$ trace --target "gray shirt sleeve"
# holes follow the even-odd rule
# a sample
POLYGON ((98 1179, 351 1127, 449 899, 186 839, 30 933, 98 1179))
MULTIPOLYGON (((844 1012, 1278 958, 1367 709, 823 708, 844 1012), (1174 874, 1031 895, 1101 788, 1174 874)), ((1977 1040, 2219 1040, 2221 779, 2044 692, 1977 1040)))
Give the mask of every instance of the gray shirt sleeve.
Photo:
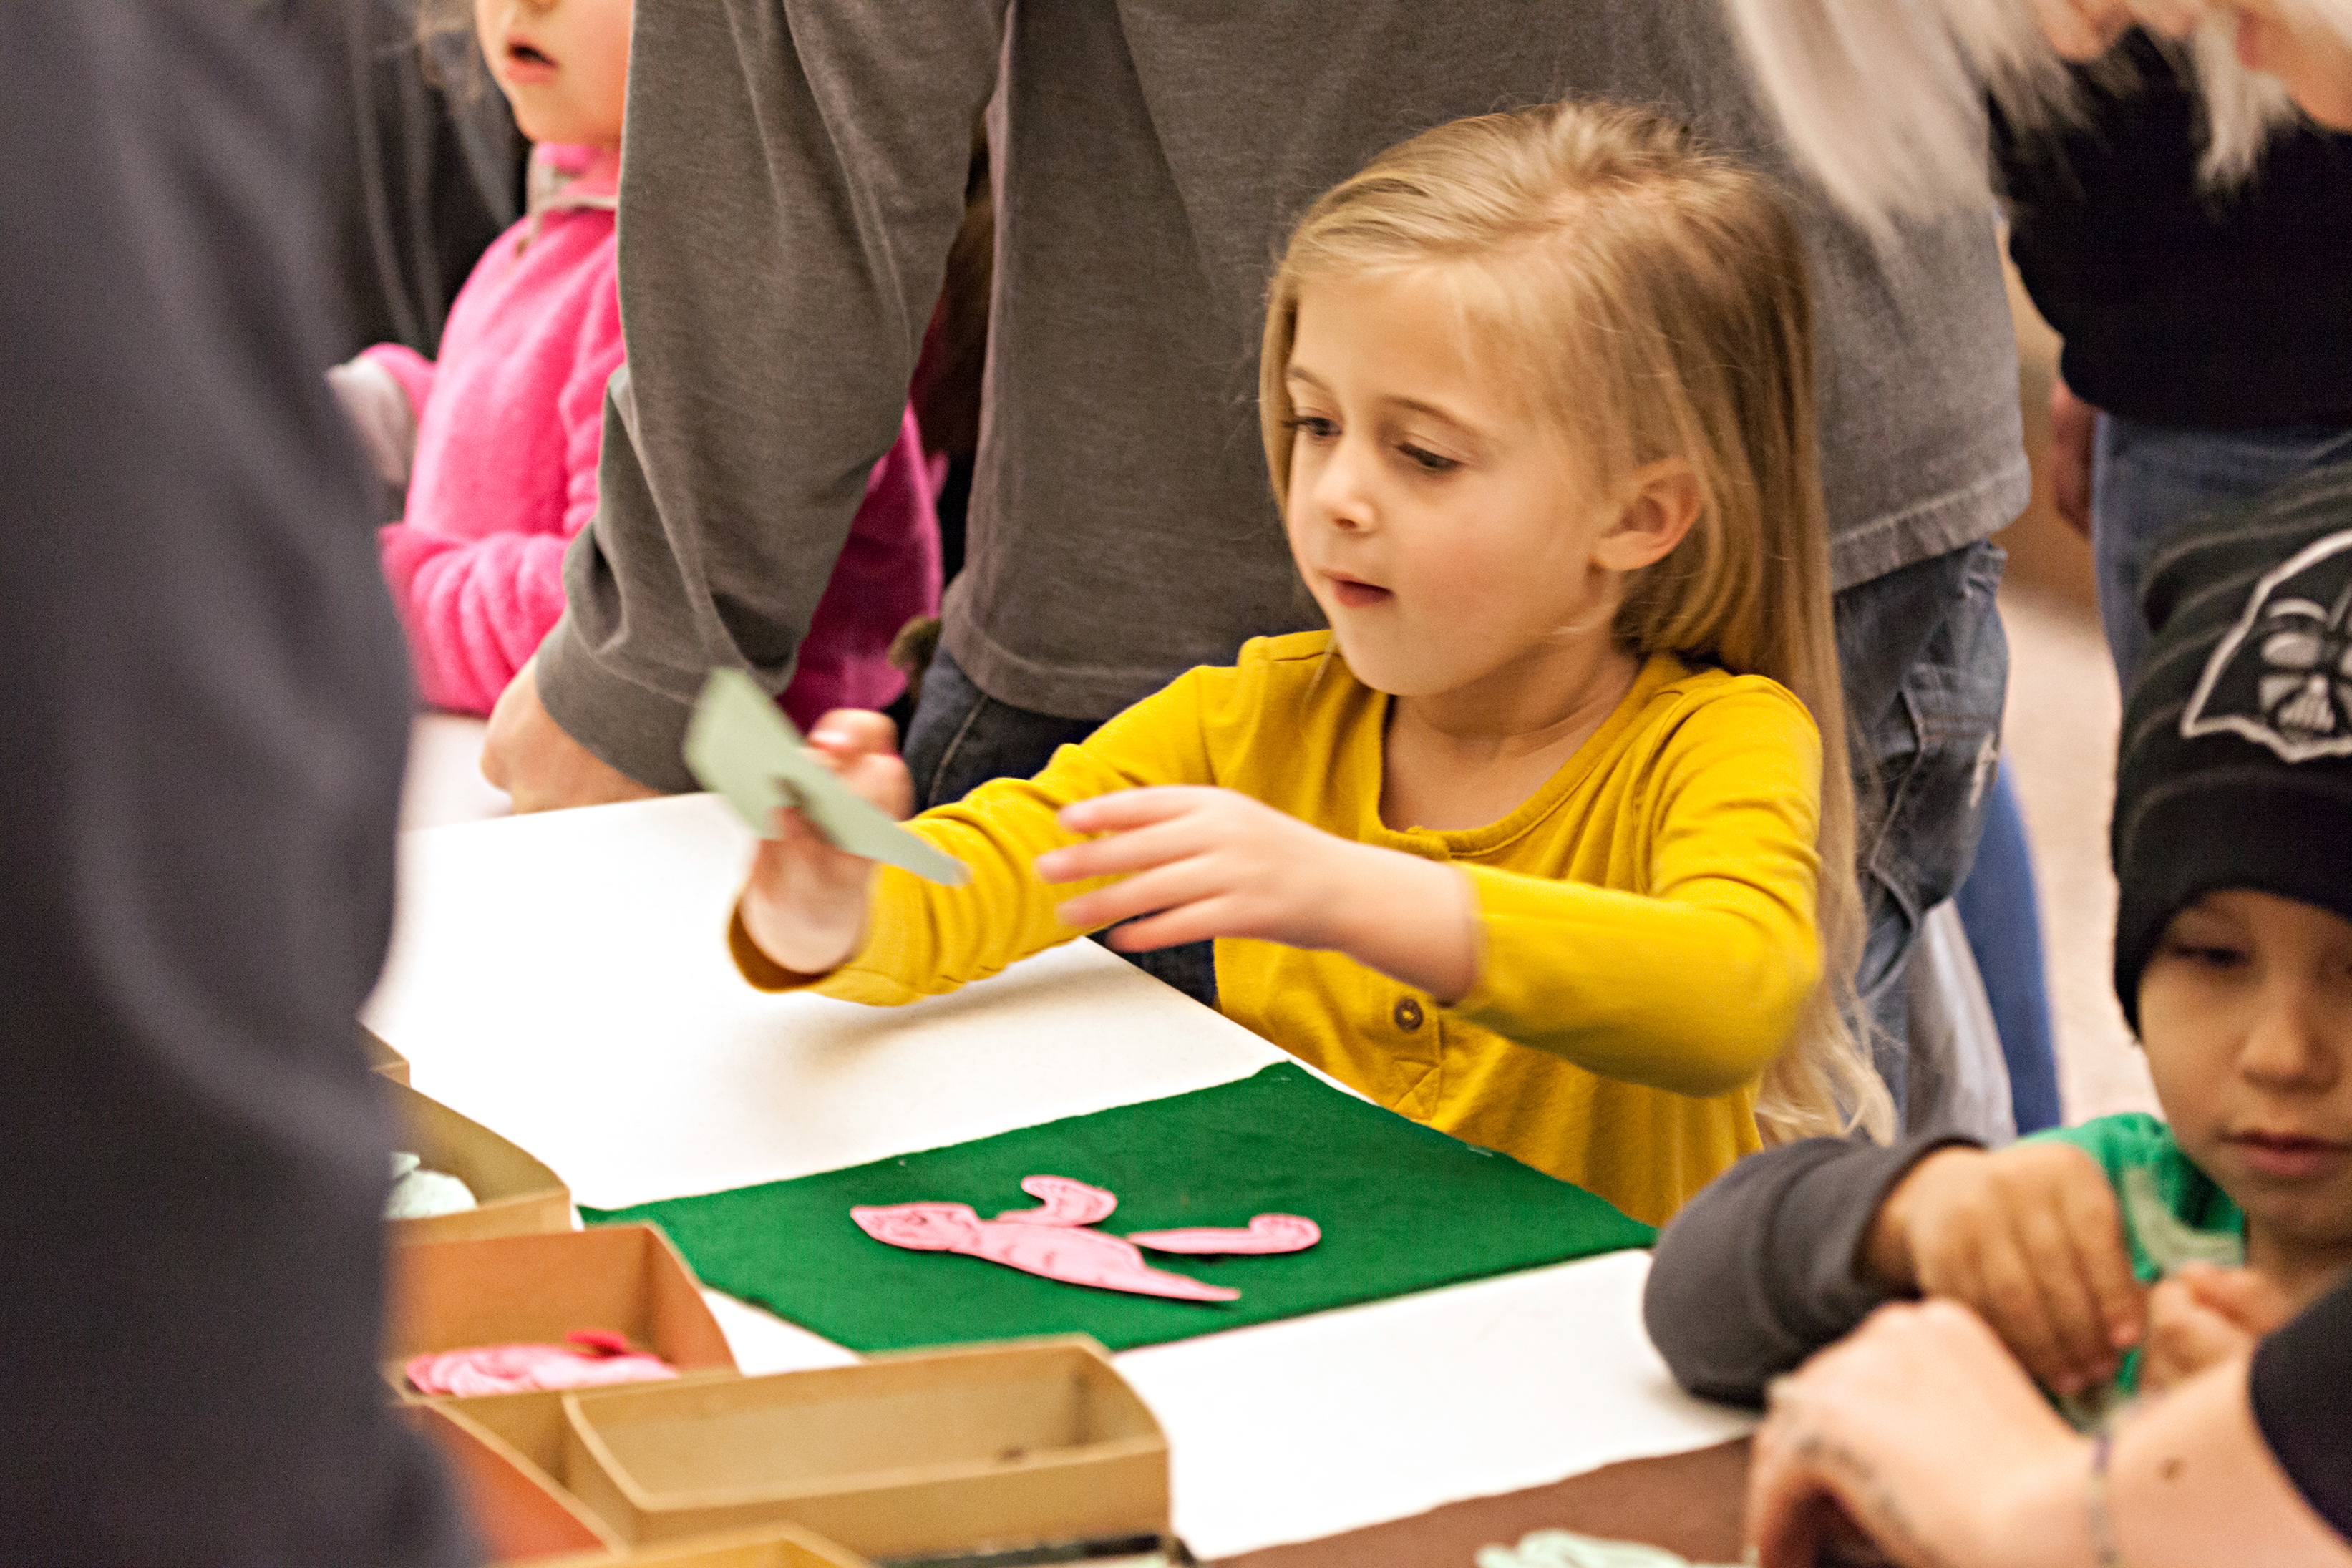
POLYGON ((1659 1239, 1644 1293, 1644 1323, 1678 1384, 1701 1396, 1749 1406, 1761 1404, 1765 1384, 1847 1333, 1893 1295, 1863 1277, 1856 1266, 1863 1239, 1888 1190, 1928 1153, 1969 1140, 1945 1132, 1915 1135, 1888 1148, 1859 1140, 1810 1139, 1748 1156, 1706 1187, 1671 1220, 1659 1239))
POLYGON ((739 664, 780 692, 859 504, 868 472, 896 439, 910 375, 962 211, 971 126, 995 83, 1007 0, 934 0, 919 7, 798 0, 640 6, 634 32, 619 222, 619 273, 628 361, 608 393, 597 516, 566 557, 567 612, 541 646, 536 671, 541 700, 558 724, 605 761, 655 788, 693 789, 677 754, 689 703, 713 664, 739 664))

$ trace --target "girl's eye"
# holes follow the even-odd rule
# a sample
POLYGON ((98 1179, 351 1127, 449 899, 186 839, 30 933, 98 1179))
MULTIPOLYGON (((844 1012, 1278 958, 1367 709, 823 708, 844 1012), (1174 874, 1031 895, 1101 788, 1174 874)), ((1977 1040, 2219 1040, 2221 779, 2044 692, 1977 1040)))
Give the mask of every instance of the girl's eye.
POLYGON ((1439 474, 1449 472, 1462 465, 1458 460, 1443 456, 1410 444, 1401 444, 1398 450, 1419 468, 1427 473, 1439 474))
POLYGON ((1320 415, 1302 414, 1294 416, 1284 422, 1295 435, 1302 435, 1310 440, 1320 441, 1331 439, 1338 434, 1338 426, 1335 421, 1320 415))

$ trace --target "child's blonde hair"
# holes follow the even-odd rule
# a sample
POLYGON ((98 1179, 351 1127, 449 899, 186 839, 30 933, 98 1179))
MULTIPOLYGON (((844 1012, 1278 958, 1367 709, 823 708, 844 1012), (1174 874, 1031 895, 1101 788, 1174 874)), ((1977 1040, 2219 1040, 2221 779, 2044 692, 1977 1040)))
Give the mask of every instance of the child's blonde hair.
POLYGON ((1567 102, 1451 122, 1393 147, 1315 203, 1294 234, 1271 286, 1261 365, 1261 427, 1277 500, 1286 505, 1293 435, 1286 380, 1302 291, 1314 279, 1430 268, 1452 288, 1464 323, 1525 378, 1534 403, 1556 419, 1606 486, 1651 461, 1679 455, 1696 470, 1704 497, 1696 522, 1671 554, 1628 580, 1613 633, 1638 656, 1661 652, 1780 681, 1809 706, 1824 739, 1818 907, 1823 977, 1805 1009, 1797 1039, 1765 1073, 1757 1115, 1768 1140, 1892 1127, 1891 1102, 1856 1037, 1853 983, 1864 927, 1853 870, 1856 827, 1832 626, 1826 524, 1817 469, 1811 308, 1804 254, 1793 226, 1762 178, 1701 148, 1688 131, 1641 109, 1567 102))

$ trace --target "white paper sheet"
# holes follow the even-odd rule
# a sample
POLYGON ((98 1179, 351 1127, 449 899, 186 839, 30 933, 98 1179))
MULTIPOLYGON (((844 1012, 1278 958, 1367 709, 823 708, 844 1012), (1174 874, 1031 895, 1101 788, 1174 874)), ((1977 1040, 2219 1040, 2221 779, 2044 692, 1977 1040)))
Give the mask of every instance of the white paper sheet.
POLYGON ((478 717, 444 713, 422 713, 414 717, 400 818, 403 830, 424 829, 506 817, 511 809, 508 795, 490 785, 480 774, 480 755, 488 724, 478 717))
MULTIPOLYGON (((698 796, 445 828, 406 836, 394 957, 366 1016, 410 1060, 415 1085, 528 1148, 562 1175, 581 1202, 604 1207, 794 1176, 1228 1082, 1283 1058, 1274 1047, 1090 944, 1076 941, 956 995, 892 1010, 752 992, 732 971, 723 931, 751 841, 720 801, 698 796)), ((1671 1387, 1638 1322, 1644 1256, 1621 1254, 1121 1354, 1118 1359, 1171 1436, 1177 1528, 1204 1557, 1224 1555, 1405 1517, 1444 1502, 1548 1483, 1616 1460, 1704 1447, 1745 1430, 1743 1418, 1687 1399, 1671 1387)), ((851 1354, 752 1307, 721 1299, 720 1322, 747 1374, 841 1364, 851 1354)))
POLYGON ((1648 1253, 1615 1254, 1118 1354, 1116 1364, 1155 1411, 1171 1438, 1176 1527, 1199 1557, 1212 1559, 1411 1516, 1449 1502, 1547 1484, 1609 1463, 1705 1447, 1745 1434, 1752 1420, 1681 1394, 1642 1330, 1639 1303, 1648 1253))
POLYGON ((363 1016, 411 1061, 414 1085, 527 1147, 565 1178, 578 1202, 603 1208, 795 1176, 1231 1081, 1283 1058, 1274 1047, 1091 944, 1074 941, 979 986, 904 1009, 873 1009, 814 997, 756 993, 735 973, 723 936, 752 838, 715 797, 696 796, 457 826, 407 835, 403 841, 400 914, 389 967, 363 1016))

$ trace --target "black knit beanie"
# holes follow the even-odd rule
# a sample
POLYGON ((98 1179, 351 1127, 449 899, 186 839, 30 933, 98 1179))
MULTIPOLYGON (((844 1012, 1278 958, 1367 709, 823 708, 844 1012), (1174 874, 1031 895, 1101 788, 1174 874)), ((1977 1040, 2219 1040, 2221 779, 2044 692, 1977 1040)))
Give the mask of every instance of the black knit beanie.
POLYGON ((2201 894, 2224 889, 2252 889, 2314 904, 2352 920, 2352 463, 2324 467, 2228 513, 2207 514, 2172 537, 2151 561, 2141 602, 2156 641, 2125 710, 2110 847, 2120 888, 2113 980, 2125 1013, 2137 1032, 2138 980, 2172 915, 2201 894))

